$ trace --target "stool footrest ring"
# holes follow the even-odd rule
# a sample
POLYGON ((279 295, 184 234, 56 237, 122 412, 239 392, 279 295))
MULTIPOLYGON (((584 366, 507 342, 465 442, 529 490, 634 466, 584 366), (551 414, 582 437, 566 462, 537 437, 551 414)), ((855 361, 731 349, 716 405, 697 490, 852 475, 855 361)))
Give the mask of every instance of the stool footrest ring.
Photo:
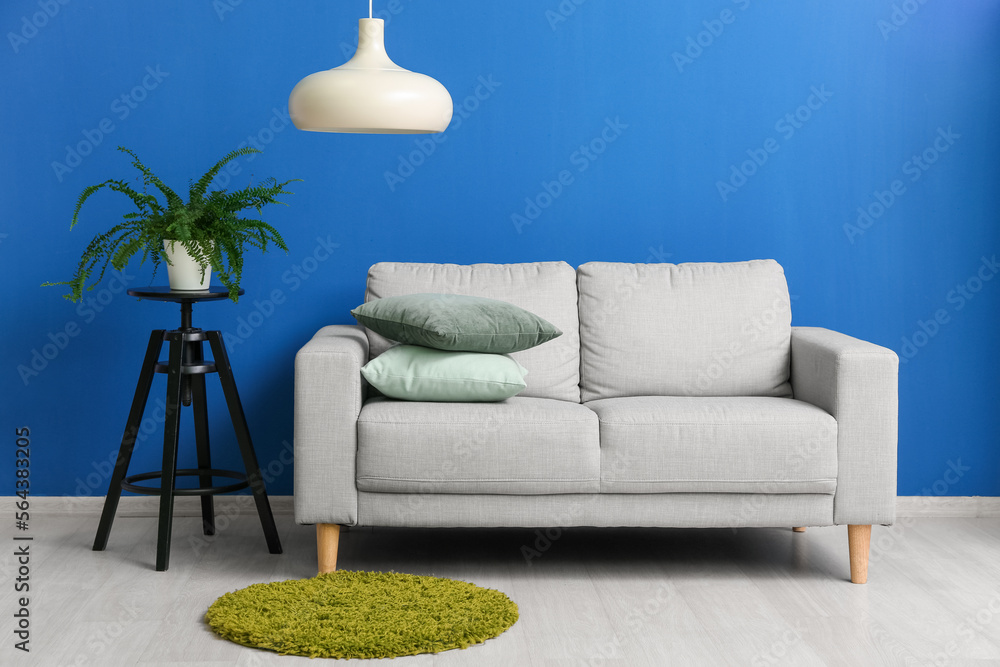
MULTIPOLYGON (((218 372, 215 362, 210 361, 204 361, 196 363, 184 363, 181 367, 181 375, 192 375, 214 373, 218 372)), ((166 362, 157 362, 154 367, 155 373, 169 373, 169 364, 166 362)))
MULTIPOLYGON (((216 469, 178 469, 175 476, 196 476, 225 477, 240 480, 236 483, 220 486, 189 488, 175 488, 172 494, 176 496, 189 496, 223 494, 250 487, 246 474, 235 471, 216 469)), ((120 488, 134 493, 146 495, 162 495, 162 489, 158 487, 145 486, 136 484, 138 482, 162 478, 162 471, 154 471, 129 476, 123 479, 120 488)))

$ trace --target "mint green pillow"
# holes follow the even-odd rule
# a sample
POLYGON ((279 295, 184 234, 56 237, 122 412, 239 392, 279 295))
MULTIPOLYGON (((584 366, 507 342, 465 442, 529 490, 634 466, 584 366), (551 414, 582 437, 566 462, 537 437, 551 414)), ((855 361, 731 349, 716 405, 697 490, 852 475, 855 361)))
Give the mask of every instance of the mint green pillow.
POLYGON ((463 295, 422 293, 376 299, 351 310, 353 316, 364 326, 393 341, 451 351, 485 352, 498 354, 515 352, 531 348, 560 336, 562 332, 544 319, 512 304, 492 299, 463 295))
POLYGON ((467 402, 499 401, 515 395, 526 387, 524 378, 528 371, 507 355, 443 351, 421 346, 396 345, 366 364, 360 371, 366 380, 385 395, 394 398, 414 401, 467 402))

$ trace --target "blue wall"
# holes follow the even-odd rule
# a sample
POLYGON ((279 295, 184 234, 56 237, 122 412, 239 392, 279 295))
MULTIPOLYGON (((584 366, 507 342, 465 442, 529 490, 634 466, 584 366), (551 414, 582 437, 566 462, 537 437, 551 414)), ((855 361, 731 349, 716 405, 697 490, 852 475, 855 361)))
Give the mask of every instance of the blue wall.
MULTIPOLYGON (((86 185, 134 173, 115 146, 129 146, 178 189, 243 141, 257 142, 266 153, 241 164, 234 186, 267 176, 303 178, 289 204, 266 212, 289 242, 291 253, 249 257, 244 300, 195 306, 195 325, 229 332, 231 355, 261 461, 271 467, 271 492, 291 494, 292 385, 292 355, 322 324, 351 322, 348 310, 362 300, 366 268, 380 260, 452 262, 723 261, 770 257, 783 263, 793 296, 794 324, 826 326, 888 346, 901 354, 899 484, 900 495, 1000 495, 997 329, 1000 324, 1000 225, 1000 2, 984 0, 773 2, 752 0, 623 4, 588 0, 485 3, 375 2, 387 20, 387 48, 394 61, 444 82, 459 107, 451 128, 441 137, 324 135, 296 131, 286 116, 288 92, 306 74, 342 63, 352 51, 364 2, 197 0, 175 3, 6 0, 0 13, 3 69, 0 264, 5 283, 2 358, 6 455, 0 495, 13 493, 14 427, 31 427, 33 493, 103 496, 149 330, 177 325, 176 305, 136 301, 119 290, 151 283, 148 267, 132 267, 119 282, 106 282, 79 308, 39 283, 69 278, 87 240, 126 212, 125 201, 109 194, 91 200, 76 231, 67 229, 75 199, 86 185), (565 170, 572 179, 555 197, 544 189, 565 170)), ((240 466, 222 410, 212 420, 217 465, 240 466)), ((132 470, 159 468, 159 425, 151 418, 132 470)))

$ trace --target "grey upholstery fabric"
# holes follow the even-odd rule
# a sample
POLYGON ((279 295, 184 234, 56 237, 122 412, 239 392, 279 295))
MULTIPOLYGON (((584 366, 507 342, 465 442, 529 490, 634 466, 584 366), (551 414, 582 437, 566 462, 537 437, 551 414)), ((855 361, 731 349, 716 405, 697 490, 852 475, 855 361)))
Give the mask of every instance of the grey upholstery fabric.
POLYGON ((825 329, 789 327, 792 400, 788 400, 781 352, 788 305, 783 275, 774 262, 748 262, 742 269, 715 265, 585 265, 580 272, 582 325, 576 325, 576 293, 569 265, 376 265, 370 278, 368 297, 424 291, 463 293, 507 300, 542 316, 566 332, 561 338, 516 356, 536 379, 535 398, 516 397, 500 404, 420 404, 366 398, 359 368, 388 343, 367 336, 363 327, 324 327, 297 355, 295 365, 295 509, 297 522, 408 526, 643 526, 722 527, 892 523, 895 515, 898 357, 890 350, 825 329), (746 344, 728 356, 717 346, 727 335, 746 344), (582 365, 588 405, 579 405, 578 370, 582 365), (581 364, 577 334, 581 326, 586 333, 581 364), (737 392, 733 398, 700 395, 737 392), (831 496, 830 475, 837 479, 831 496))
POLYGON ((356 424, 364 397, 364 386, 359 370, 368 358, 368 340, 362 326, 334 325, 321 329, 297 354, 295 360, 294 423, 294 499, 296 520, 300 523, 355 523, 357 518, 357 493, 355 483, 356 424))
POLYGON ((733 263, 665 264, 630 264, 593 262, 582 265, 578 271, 580 319, 582 401, 642 395, 705 396, 790 396, 789 377, 790 301, 782 267, 772 259, 733 263))
MULTIPOLYGON (((416 293, 445 293, 485 297, 511 303, 543 318, 563 332, 562 336, 531 349, 513 353, 512 357, 528 370, 527 387, 521 395, 579 402, 579 323, 577 305, 576 272, 566 262, 544 262, 520 264, 484 264, 464 265, 383 262, 376 264, 369 270, 365 300, 416 293)), ((368 329, 372 359, 386 349, 392 343, 368 329)))
POLYGON ((365 404, 358 419, 357 489, 378 492, 521 494, 597 493, 600 489, 600 451, 597 415, 578 403, 517 396, 497 403, 425 403, 373 398, 365 404))
POLYGON ((659 494, 580 494, 527 496, 369 493, 361 491, 358 498, 359 524, 369 526, 451 527, 643 526, 652 527, 705 527, 814 526, 831 525, 833 516, 833 496, 826 494, 749 494, 681 493, 659 494))
POLYGON ((834 509, 834 523, 839 524, 892 524, 895 518, 898 399, 898 356, 889 349, 823 328, 794 327, 792 331, 792 384, 796 398, 819 406, 834 416, 838 423, 838 480, 834 509))
POLYGON ((665 397, 641 396, 598 400, 586 403, 600 418, 601 468, 601 492, 610 493, 718 492, 783 494, 788 493, 835 493, 837 476, 837 422, 827 413, 811 404, 791 399, 764 397, 665 397))

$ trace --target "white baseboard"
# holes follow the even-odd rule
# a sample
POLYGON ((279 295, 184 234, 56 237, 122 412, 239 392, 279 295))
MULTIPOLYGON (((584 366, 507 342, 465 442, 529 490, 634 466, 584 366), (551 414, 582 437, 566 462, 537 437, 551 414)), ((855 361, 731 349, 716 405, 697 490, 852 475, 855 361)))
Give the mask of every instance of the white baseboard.
MULTIPOLYGON (((897 501, 897 517, 972 517, 977 518, 1000 517, 1000 497, 969 496, 965 497, 927 496, 898 496, 897 501)), ((29 496, 31 511, 47 513, 71 513, 99 515, 103 509, 104 497, 46 496, 29 496)), ((148 496, 124 496, 120 502, 117 517, 155 517, 158 513, 158 497, 148 496)), ((215 498, 216 507, 220 510, 255 512, 252 496, 237 496, 226 495, 215 498)), ((193 517, 200 516, 200 498, 191 496, 175 498, 174 516, 193 517)), ((293 515, 293 496, 269 496, 272 512, 277 515, 293 515)), ((12 496, 0 497, 0 507, 12 507, 16 498, 12 496)))
MULTIPOLYGON (((101 515, 105 497, 53 496, 29 496, 30 508, 32 512, 47 513, 71 513, 85 515, 101 515)), ((115 517, 158 517, 159 498, 154 496, 122 496, 115 517)), ((215 497, 215 507, 218 514, 240 514, 244 512, 256 513, 253 497, 248 495, 220 495, 215 497)), ((175 497, 174 516, 183 517, 201 517, 200 498, 193 496, 175 497)), ((267 498, 274 515, 293 515, 293 496, 271 496, 267 498)), ((13 506, 14 501, 21 499, 9 496, 0 498, 0 507, 13 506)))
POLYGON ((977 518, 1000 517, 1000 497, 970 496, 963 497, 933 496, 897 496, 897 517, 972 517, 977 518))

